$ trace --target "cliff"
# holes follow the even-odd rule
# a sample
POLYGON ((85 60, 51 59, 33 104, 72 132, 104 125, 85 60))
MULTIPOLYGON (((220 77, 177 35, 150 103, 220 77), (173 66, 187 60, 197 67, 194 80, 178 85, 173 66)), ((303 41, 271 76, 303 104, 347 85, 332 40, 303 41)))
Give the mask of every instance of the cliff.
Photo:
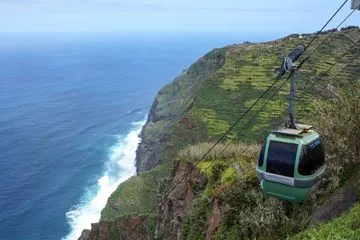
POLYGON ((155 99, 150 110, 147 121, 140 135, 142 140, 137 151, 136 161, 137 173, 142 172, 153 168, 159 164, 164 156, 163 154, 169 141, 173 126, 180 118, 183 115, 187 108, 191 108, 191 104, 194 100, 195 95, 203 81, 208 78, 215 72, 225 63, 226 49, 216 49, 194 63, 189 69, 185 71, 171 83, 161 89, 155 99))
MULTIPOLYGON (((216 149, 195 167, 194 164, 235 121, 240 115, 246 111, 274 80, 273 73, 275 68, 279 66, 285 54, 289 52, 299 43, 307 43, 313 35, 309 34, 302 37, 294 35, 278 40, 259 44, 248 43, 230 46, 212 51, 200 59, 171 83, 160 90, 152 106, 146 123, 141 132, 142 141, 137 151, 136 161, 137 175, 122 183, 109 199, 99 223, 93 224, 91 230, 85 230, 79 239, 260 239, 279 239, 305 230, 308 225, 307 219, 334 193, 334 189, 329 190, 326 179, 322 182, 324 190, 315 194, 307 203, 291 205, 272 198, 264 199, 258 185, 254 169, 259 148, 257 144, 271 128, 284 124, 288 89, 288 84, 272 99, 255 119, 248 125, 250 119, 264 102, 275 90, 270 91, 253 111, 249 112, 248 117, 239 123, 216 149), (230 143, 226 151, 220 150, 230 143)), ((351 77, 354 81, 359 78, 360 61, 351 54, 346 57, 321 79, 314 78, 325 72, 345 50, 349 49, 360 38, 360 31, 357 27, 336 32, 302 68, 297 76, 297 95, 299 100, 296 106, 299 121, 316 122, 317 102, 333 97, 332 86, 346 81, 351 77), (341 75, 344 66, 347 70, 341 75)), ((315 42, 314 46, 322 42, 328 33, 324 33, 315 42)), ((352 53, 360 52, 360 47, 352 49, 352 53)))

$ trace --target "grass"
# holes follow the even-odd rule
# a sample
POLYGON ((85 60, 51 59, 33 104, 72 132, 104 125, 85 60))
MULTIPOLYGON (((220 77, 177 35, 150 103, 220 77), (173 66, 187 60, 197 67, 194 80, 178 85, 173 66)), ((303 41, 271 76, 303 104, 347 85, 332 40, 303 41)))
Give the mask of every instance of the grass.
POLYGON ((259 145, 249 144, 250 145, 242 144, 230 144, 228 147, 227 144, 218 144, 214 147, 210 153, 208 153, 208 150, 215 145, 215 142, 205 142, 207 143, 202 143, 195 145, 193 145, 179 152, 178 157, 181 160, 192 162, 196 162, 202 159, 205 154, 207 153, 205 160, 223 160, 231 163, 230 157, 232 159, 236 157, 241 156, 248 158, 253 156, 258 153, 259 149, 259 145))
POLYGON ((172 167, 168 164, 162 164, 148 171, 144 172, 137 176, 132 177, 123 183, 119 185, 118 189, 112 194, 108 200, 106 207, 102 210, 101 219, 104 220, 114 220, 118 218, 135 215, 145 215, 154 205, 156 203, 157 195, 156 196, 160 184, 169 176, 172 167))
POLYGON ((314 239, 321 240, 353 240, 360 239, 360 204, 358 204, 346 213, 344 213, 341 217, 337 218, 326 224, 322 224, 315 226, 315 227, 297 235, 291 238, 291 240, 310 240, 314 239))
POLYGON ((228 122, 220 119, 219 118, 214 110, 210 109, 200 109, 193 115, 198 118, 203 122, 204 122, 207 129, 207 134, 209 135, 213 134, 215 135, 219 135, 225 132, 230 126, 228 122))
POLYGON ((236 170, 234 168, 230 167, 228 167, 223 173, 221 177, 221 184, 228 183, 226 182, 231 182, 233 181, 235 177, 234 175, 236 174, 236 170))
POLYGON ((181 233, 181 239, 198 240, 200 240, 205 239, 206 233, 207 220, 209 217, 211 213, 211 206, 210 206, 207 201, 209 200, 202 198, 204 199, 200 199, 193 204, 192 210, 187 217, 184 222, 182 226, 181 233))

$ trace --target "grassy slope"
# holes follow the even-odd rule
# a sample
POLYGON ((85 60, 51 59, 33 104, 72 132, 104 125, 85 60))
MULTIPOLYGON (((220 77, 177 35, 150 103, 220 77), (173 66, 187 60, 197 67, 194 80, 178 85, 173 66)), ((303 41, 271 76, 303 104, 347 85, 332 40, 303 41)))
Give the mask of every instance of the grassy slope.
POLYGON ((360 239, 360 204, 358 204, 348 212, 326 224, 322 224, 315 227, 299 234, 290 239, 293 240, 308 240, 317 239, 322 240, 329 239, 333 240, 338 239, 351 240, 360 239))
MULTIPOLYGON (((355 206, 341 216, 325 224, 319 224, 312 228, 298 234, 289 240, 306 240, 315 239, 324 240, 331 239, 351 240, 360 239, 360 203, 356 203, 355 206)), ((357 169, 357 171, 351 171, 351 175, 342 176, 347 180, 342 184, 349 186, 353 186, 358 200, 360 197, 360 169, 357 169)))
MULTIPOLYGON (((219 138, 238 117, 243 114, 246 110, 264 91, 274 80, 273 75, 274 68, 278 67, 284 55, 292 50, 300 42, 308 42, 310 37, 300 38, 287 38, 272 42, 260 44, 233 45, 224 50, 227 55, 225 64, 205 81, 200 82, 194 96, 180 95, 188 101, 182 103, 185 107, 184 122, 176 124, 173 128, 171 138, 165 151, 164 160, 158 167, 131 178, 120 186, 110 198, 106 207, 102 213, 102 219, 109 220, 131 215, 144 215, 156 202, 156 191, 160 182, 168 177, 173 165, 174 157, 180 150, 197 143, 214 141, 219 138)), ((304 99, 298 102, 296 107, 298 119, 307 121, 314 112, 312 94, 307 93, 302 89, 329 67, 344 50, 349 48, 360 34, 359 30, 351 30, 346 32, 338 32, 314 55, 308 63, 304 65, 297 77, 297 95, 304 99)), ((282 116, 285 116, 288 87, 288 83, 284 88, 266 107, 256 119, 256 125, 252 125, 244 131, 241 130, 250 118, 245 118, 230 134, 224 142, 238 136, 241 141, 255 139, 263 131, 270 129, 270 125, 282 116)), ((317 80, 320 84, 335 78, 343 64, 339 64, 325 77, 321 81, 317 80)), ((224 183, 234 170, 227 165, 220 178, 224 183)), ((167 102, 171 101, 171 94, 160 96, 167 102)), ((252 116, 264 101, 260 102, 248 116, 252 116)), ((351 68, 354 73, 358 72, 359 61, 357 60, 355 67, 351 68)), ((322 36, 315 42, 314 47, 326 37, 322 36)), ((214 192, 213 186, 208 186, 209 195, 214 192)), ((182 84, 180 79, 180 85, 167 87, 178 89, 182 84)), ((341 75, 337 80, 345 79, 348 75, 341 75)), ((186 87, 190 86, 191 78, 187 79, 186 87)), ((199 72, 203 71, 202 66, 198 64, 199 72)), ((232 163, 232 158, 228 158, 228 163, 232 163)), ((205 164, 199 166, 204 168, 205 164)))
POLYGON ((158 187, 158 183, 164 179, 164 176, 168 176, 172 166, 161 164, 153 169, 132 177, 123 183, 121 185, 111 196, 108 201, 106 206, 102 212, 102 220, 110 220, 129 216, 138 215, 142 215, 147 212, 153 207, 156 202, 156 192, 158 187))

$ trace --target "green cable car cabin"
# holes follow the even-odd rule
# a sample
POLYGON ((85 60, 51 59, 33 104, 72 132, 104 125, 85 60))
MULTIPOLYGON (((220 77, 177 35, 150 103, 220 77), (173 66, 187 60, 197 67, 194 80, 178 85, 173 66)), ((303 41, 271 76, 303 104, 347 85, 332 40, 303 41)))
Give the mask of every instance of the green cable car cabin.
POLYGON ((289 128, 273 131, 267 137, 260 154, 256 171, 263 191, 265 196, 272 196, 283 200, 294 201, 303 201, 308 197, 312 189, 325 172, 326 167, 325 162, 325 154, 323 144, 319 135, 311 126, 296 124, 294 112, 295 86, 295 78, 296 66, 293 61, 297 60, 305 50, 305 46, 298 44, 294 52, 290 53, 284 60, 282 66, 276 70, 276 78, 280 79, 286 72, 290 72, 291 81, 289 103, 289 116, 290 124, 289 128))
POLYGON ((302 201, 306 199, 310 193, 312 188, 322 176, 326 170, 324 148, 319 135, 316 131, 312 130, 310 126, 298 125, 299 129, 285 129, 274 131, 268 136, 260 154, 257 169, 256 168, 260 184, 265 196, 273 196, 282 200, 295 201, 302 201))

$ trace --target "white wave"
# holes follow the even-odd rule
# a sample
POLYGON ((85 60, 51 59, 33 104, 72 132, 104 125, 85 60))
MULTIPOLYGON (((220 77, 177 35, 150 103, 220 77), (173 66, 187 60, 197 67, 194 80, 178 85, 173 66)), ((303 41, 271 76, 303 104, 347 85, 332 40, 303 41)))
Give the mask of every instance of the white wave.
POLYGON ((136 173, 135 162, 136 150, 140 141, 139 135, 142 127, 145 123, 145 121, 137 122, 133 124, 134 128, 125 138, 120 136, 118 138, 117 144, 111 149, 108 162, 106 163, 105 172, 102 177, 98 179, 95 193, 90 190, 86 193, 81 203, 71 208, 66 214, 67 219, 71 229, 71 232, 62 240, 76 240, 80 237, 82 230, 91 228, 91 223, 99 222, 101 215, 101 211, 105 206, 109 197, 116 189, 118 185, 136 173))

